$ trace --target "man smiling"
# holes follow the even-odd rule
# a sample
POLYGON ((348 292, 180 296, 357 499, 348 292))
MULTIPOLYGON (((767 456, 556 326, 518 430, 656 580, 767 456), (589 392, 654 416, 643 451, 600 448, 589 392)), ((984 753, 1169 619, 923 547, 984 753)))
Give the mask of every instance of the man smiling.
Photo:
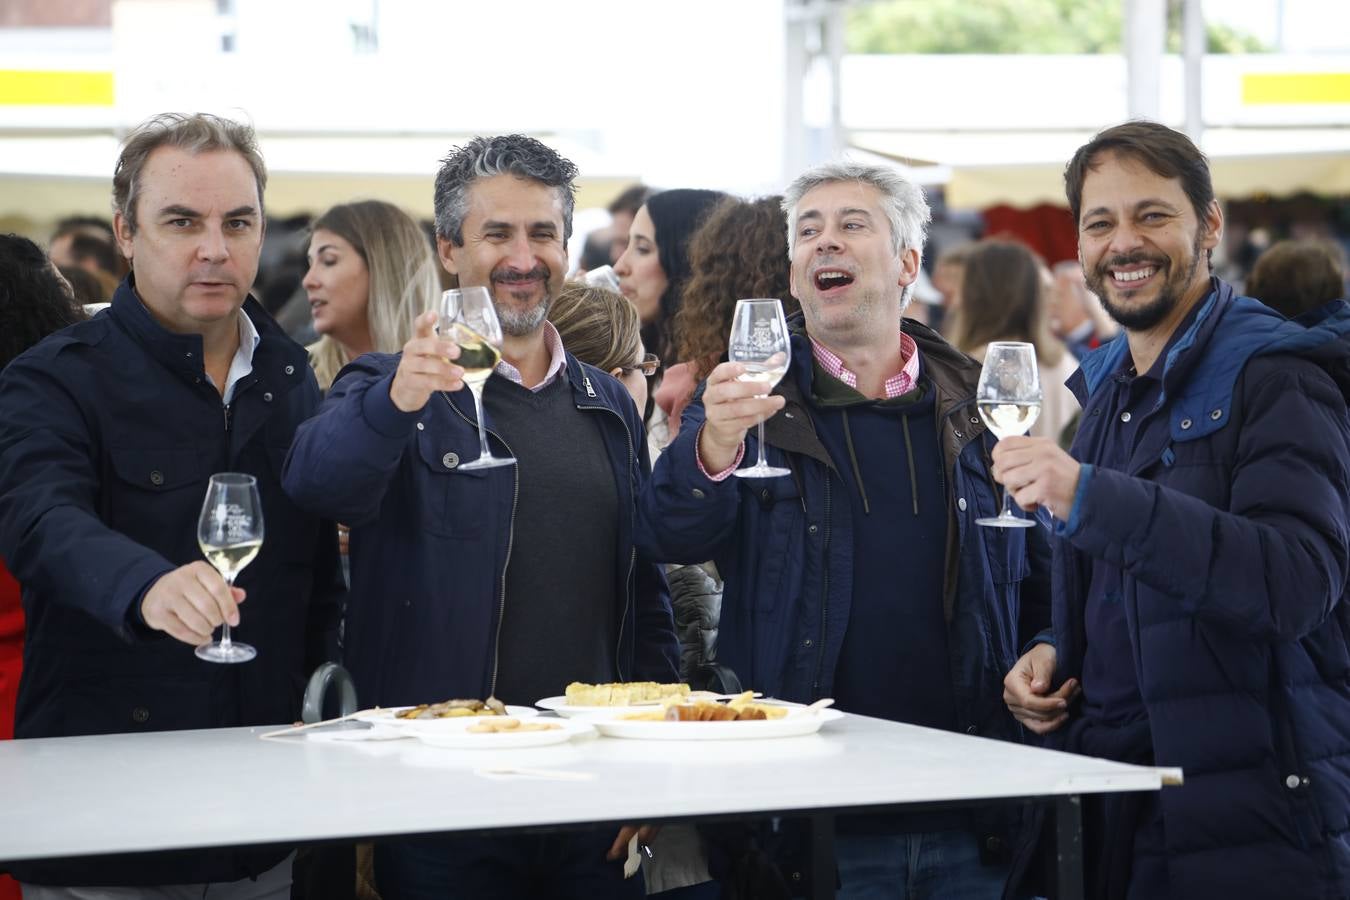
MULTIPOLYGON (((476 139, 449 154, 435 180, 436 231, 440 259, 464 286, 488 287, 504 332, 502 360, 484 385, 485 424, 497 450, 518 463, 474 472, 459 468, 479 455, 478 426, 452 343, 433 334, 436 312, 418 317, 415 335, 399 354, 367 354, 342 370, 318 416, 302 427, 286 466, 285 487, 301 504, 350 524, 352 591, 347 610, 345 657, 364 703, 390 706, 492 696, 519 706, 562 693, 570 681, 673 680, 678 646, 663 576, 633 553, 635 502, 648 470, 642 426, 632 399, 620 382, 568 354, 546 314, 563 281, 572 219, 574 166, 534 138, 511 135, 476 139)), ((632 832, 565 835, 385 843, 375 849, 376 876, 383 895, 397 898, 496 897, 610 898, 642 896, 641 878, 625 881, 618 857, 632 832)))
POLYGON ((1069 454, 1045 438, 1008 438, 994 450, 995 474, 1025 509, 1045 505, 1056 517, 1054 640, 1031 649, 1006 678, 1007 703, 1020 720, 1061 748, 1123 761, 1184 767, 1187 784, 1155 794, 1112 796, 1089 802, 1085 810, 1089 896, 1141 898, 1344 897, 1350 889, 1350 731, 1349 612, 1343 598, 1350 565, 1350 438, 1345 397, 1350 381, 1350 307, 1336 302, 1309 320, 1289 321, 1210 275, 1207 255, 1221 240, 1223 220, 1204 157, 1184 135, 1153 123, 1133 122, 1104 131, 1077 152, 1065 174, 1085 277, 1126 336, 1087 356, 1070 384, 1085 408, 1080 429, 1069 454), (1081 679, 1082 705, 1073 705, 1073 684, 1081 679))
MULTIPOLYGON (((1038 530, 978 528, 973 519, 998 512, 986 460, 991 443, 974 410, 974 391, 981 367, 924 326, 902 317, 918 274, 929 210, 920 190, 887 168, 837 162, 804 173, 785 192, 792 291, 802 304, 802 317, 791 320, 792 360, 788 374, 770 397, 757 397, 763 386, 739 381, 740 364, 718 365, 686 414, 678 438, 658 461, 643 507, 639 540, 650 557, 680 562, 714 559, 725 581, 717 656, 748 687, 802 703, 831 695, 848 712, 1015 741, 1022 733, 1000 702, 1003 667, 1048 621, 1045 542, 1038 530), (792 469, 790 478, 729 478, 763 419, 769 463, 792 469)), ((928 898, 996 898, 1002 892, 1007 809, 844 822, 837 846, 843 897, 928 898)))

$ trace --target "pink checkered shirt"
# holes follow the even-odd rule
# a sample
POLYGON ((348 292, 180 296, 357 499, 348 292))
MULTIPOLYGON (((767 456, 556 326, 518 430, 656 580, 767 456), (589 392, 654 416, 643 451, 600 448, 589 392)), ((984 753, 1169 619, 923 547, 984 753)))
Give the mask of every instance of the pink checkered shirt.
MULTIPOLYGON (((900 338, 903 364, 900 371, 886 380, 884 386, 886 398, 891 399, 901 396, 914 389, 917 382, 920 365, 917 345, 911 337, 901 331, 900 338)), ((811 338, 813 357, 818 364, 833 377, 856 390, 857 384, 856 375, 845 367, 842 359, 824 345, 811 338)), ((700 471, 713 482, 722 482, 742 463, 745 451, 745 445, 743 440, 735 460, 727 469, 715 474, 707 472, 700 457, 696 454, 700 471)))
MULTIPOLYGON (((550 385, 565 366, 565 355, 561 337, 551 322, 544 321, 544 334, 545 342, 550 354, 550 365, 544 378, 529 390, 537 392, 550 385)), ((499 362, 494 371, 511 381, 523 386, 523 379, 518 369, 503 358, 499 362)))
MULTIPOLYGON (((886 380, 884 384, 885 395, 888 400, 904 395, 914 389, 919 373, 919 358, 917 345, 910 336, 901 332, 900 339, 903 364, 900 371, 886 380)), ((811 340, 814 360, 830 375, 848 386, 857 389, 857 376, 845 367, 842 359, 835 353, 812 337, 811 340)))

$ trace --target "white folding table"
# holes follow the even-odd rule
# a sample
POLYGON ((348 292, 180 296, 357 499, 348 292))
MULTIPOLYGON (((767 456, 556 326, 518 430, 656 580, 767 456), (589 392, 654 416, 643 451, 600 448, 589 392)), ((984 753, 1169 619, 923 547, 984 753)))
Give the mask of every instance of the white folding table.
POLYGON ((815 896, 833 896, 833 815, 1029 799, 1052 803, 1056 809, 1061 897, 1082 896, 1080 795, 1106 792, 1155 790, 1180 779, 1177 770, 1140 767, 849 715, 811 736, 768 740, 672 742, 585 738, 550 747, 496 751, 439 749, 410 740, 362 743, 318 742, 297 737, 264 741, 257 736, 270 729, 244 728, 0 742, 0 862, 66 856, 468 832, 501 831, 718 818, 807 817, 813 821, 815 896), (580 774, 580 779, 516 777, 489 773, 510 767, 580 774))

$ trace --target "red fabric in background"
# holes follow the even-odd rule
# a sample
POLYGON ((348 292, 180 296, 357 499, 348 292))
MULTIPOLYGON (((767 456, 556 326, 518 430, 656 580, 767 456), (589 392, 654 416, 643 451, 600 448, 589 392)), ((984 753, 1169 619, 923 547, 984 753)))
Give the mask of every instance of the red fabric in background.
MULTIPOLYGON (((23 613, 21 605, 19 585, 10 575, 0 560, 0 740, 13 738, 14 713, 22 660, 23 632, 23 613)), ((0 874, 0 900, 21 900, 21 892, 18 884, 8 877, 0 874)))
POLYGON ((13 738, 14 715, 18 683, 21 668, 24 630, 24 620, 19 586, 0 560, 0 740, 13 738))
POLYGON ((986 227, 984 237, 1008 237, 1018 240, 1040 255, 1048 266, 1061 261, 1077 259, 1077 231, 1069 210, 1065 207, 1043 204, 1027 209, 1019 209, 1004 205, 991 207, 982 211, 986 227))

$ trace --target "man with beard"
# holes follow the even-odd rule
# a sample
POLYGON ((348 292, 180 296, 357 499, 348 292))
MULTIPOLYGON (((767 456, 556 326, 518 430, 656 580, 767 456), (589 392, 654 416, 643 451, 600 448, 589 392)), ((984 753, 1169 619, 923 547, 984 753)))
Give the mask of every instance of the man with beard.
POLYGON ((1055 747, 1129 762, 1183 767, 1185 787, 1098 799, 1085 809, 1089 897, 1343 897, 1350 893, 1350 652, 1350 612, 1343 600, 1350 563, 1350 440, 1345 398, 1350 382, 1350 307, 1339 301, 1295 323, 1210 276, 1208 255, 1221 239, 1223 220, 1204 157, 1184 135, 1153 123, 1133 122, 1106 130, 1078 151, 1065 172, 1069 205, 1079 229, 1080 259, 1089 284, 1126 336, 1086 356, 1070 384, 1084 406, 1082 425, 1068 454, 1047 439, 1008 438, 994 450, 995 474, 1026 510, 1044 505, 1055 517, 1054 641, 1031 648, 1005 680, 1005 699, 1016 717, 1055 747), (1081 699, 1065 695, 1065 684, 1081 682, 1081 699))
MULTIPOLYGON (((636 500, 649 468, 641 424, 630 396, 617 380, 569 355, 545 315, 563 283, 574 201, 575 166, 535 139, 511 135, 476 139, 448 155, 435 180, 438 255, 463 286, 488 287, 504 333, 501 361, 484 385, 485 424, 497 454, 515 457, 517 465, 466 471, 460 465, 479 457, 478 424, 453 342, 433 334, 437 313, 423 313, 401 355, 366 354, 340 372, 319 415, 302 427, 285 470, 285 487, 302 506, 326 511, 350 526, 351 594, 346 616, 344 656, 365 705, 394 706, 489 696, 519 706, 562 693, 567 683, 674 679, 678 649, 665 583, 655 567, 637 562, 632 539, 636 500)), ((613 832, 389 843, 376 847, 375 877, 385 897, 641 897, 641 879, 624 881, 618 856, 632 833, 626 828, 617 841, 613 832)))

